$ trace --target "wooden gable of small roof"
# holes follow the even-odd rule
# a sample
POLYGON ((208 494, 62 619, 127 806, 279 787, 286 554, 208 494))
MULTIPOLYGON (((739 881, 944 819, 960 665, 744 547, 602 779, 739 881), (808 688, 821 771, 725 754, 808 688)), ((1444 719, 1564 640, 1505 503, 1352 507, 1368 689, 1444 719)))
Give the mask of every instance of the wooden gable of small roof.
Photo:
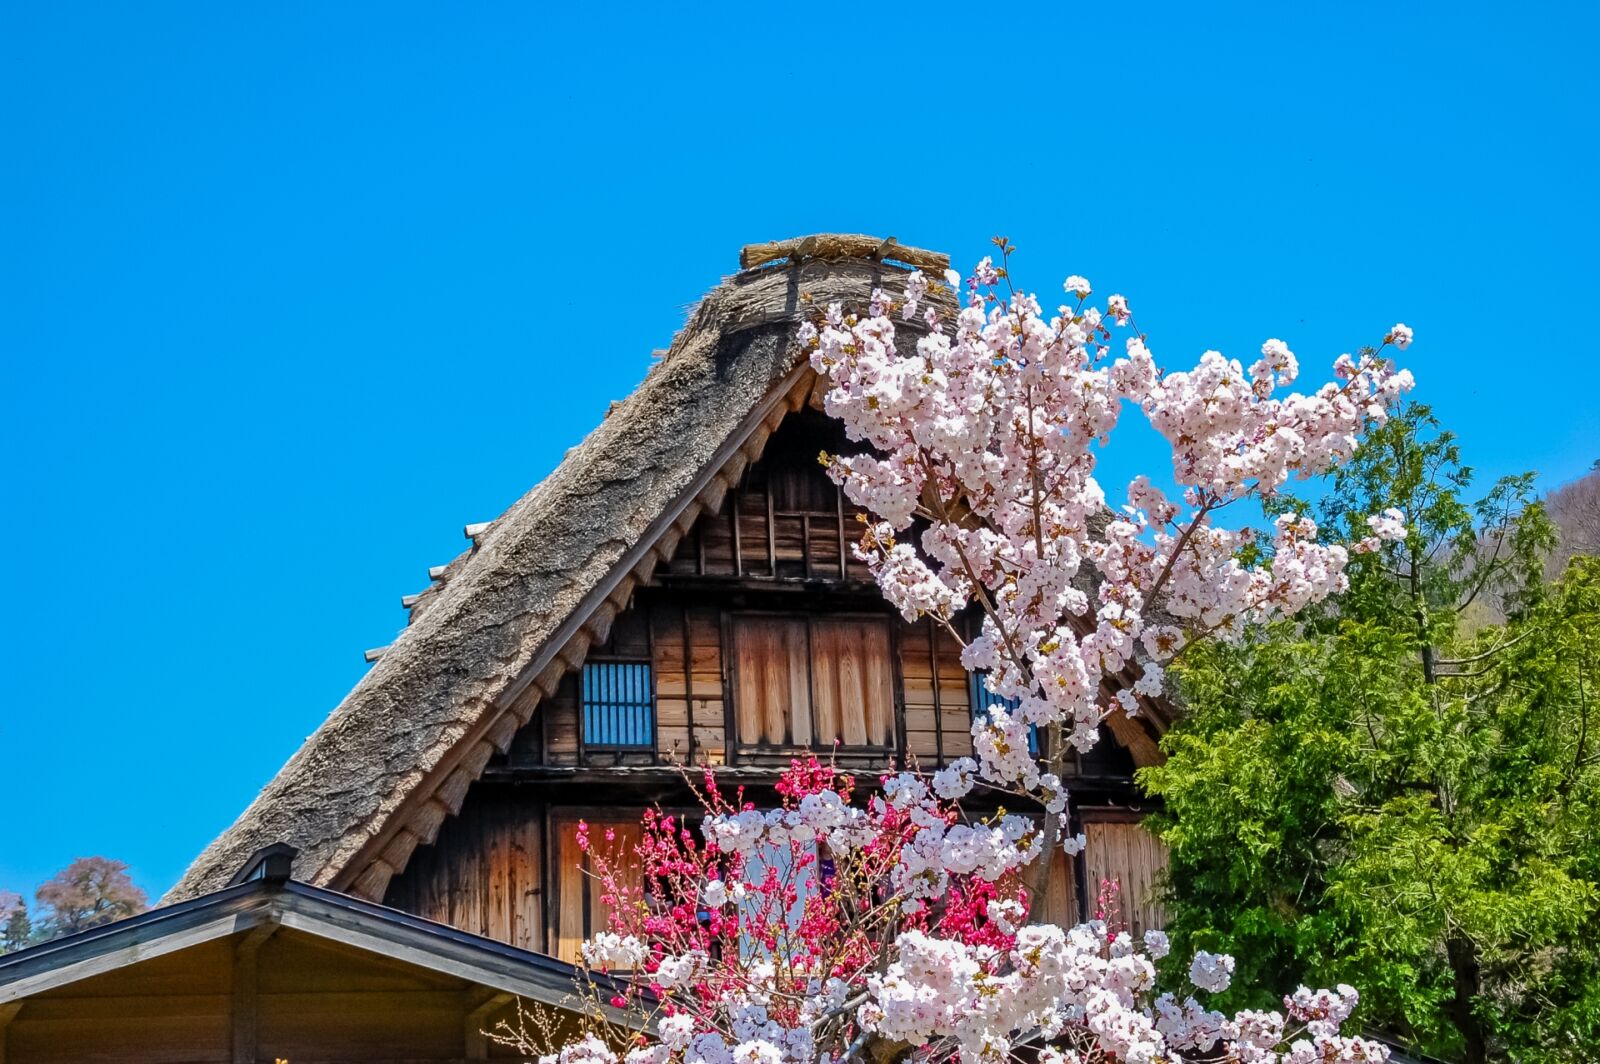
POLYGON ((570 1033, 594 1015, 636 1029, 640 1021, 606 1003, 619 985, 597 975, 601 1000, 581 997, 577 969, 556 959, 309 885, 260 878, 0 958, 0 1061, 123 1060, 250 1060, 266 1058, 369 1060, 456 1060, 507 1056, 488 1031, 518 1029, 525 1002, 545 1007, 541 1018, 570 1033))
MULTIPOLYGON (((310 884, 257 879, 0 957, 0 1006, 129 966, 245 932, 255 932, 258 939, 281 928, 547 1005, 568 1010, 580 1009, 576 968, 559 960, 310 884)), ((625 1013, 613 1011, 610 1018, 629 1023, 625 1013)))
MULTIPOLYGON (((474 548, 449 566, 408 627, 231 827, 203 852, 168 895, 169 900, 192 898, 223 886, 248 855, 275 841, 295 846, 294 876, 377 901, 417 846, 432 841, 444 819, 458 811, 468 787, 594 643, 603 641, 612 620, 703 511, 715 508, 784 417, 811 399, 817 379, 793 343, 795 327, 832 301, 863 308, 876 287, 900 295, 908 269, 885 259, 940 268, 947 258, 864 237, 821 237, 768 246, 759 254, 789 258, 730 277, 706 296, 645 379, 550 475, 487 527, 474 529, 474 548)), ((949 295, 937 285, 930 298, 952 313, 949 295)))

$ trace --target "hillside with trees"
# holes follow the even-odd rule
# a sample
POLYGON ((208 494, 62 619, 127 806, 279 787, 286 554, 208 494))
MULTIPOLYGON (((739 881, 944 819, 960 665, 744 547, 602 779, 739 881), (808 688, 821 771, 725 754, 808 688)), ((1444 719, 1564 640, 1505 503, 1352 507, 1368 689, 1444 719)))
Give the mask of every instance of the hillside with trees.
POLYGON ((1546 574, 1553 579, 1565 570, 1570 559, 1575 556, 1600 556, 1600 458, 1588 473, 1551 491, 1545 498, 1544 506, 1557 532, 1557 543, 1551 554, 1546 574))

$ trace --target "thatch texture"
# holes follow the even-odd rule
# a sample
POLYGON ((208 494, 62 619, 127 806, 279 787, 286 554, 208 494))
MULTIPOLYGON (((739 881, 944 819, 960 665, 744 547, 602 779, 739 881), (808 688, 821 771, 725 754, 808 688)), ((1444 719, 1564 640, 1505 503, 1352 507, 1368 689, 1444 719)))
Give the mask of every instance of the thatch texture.
POLYGON ((295 877, 380 899, 385 885, 417 845, 431 841, 443 819, 458 809, 467 786, 533 711, 537 701, 605 630, 636 581, 644 579, 705 505, 715 504, 786 410, 802 401, 811 384, 791 341, 796 323, 831 300, 863 305, 875 285, 898 291, 906 273, 897 267, 867 260, 814 260, 740 273, 709 292, 645 380, 541 483, 506 511, 413 607, 413 622, 240 817, 200 855, 168 897, 175 901, 222 887, 252 852, 274 842, 296 846, 295 877))

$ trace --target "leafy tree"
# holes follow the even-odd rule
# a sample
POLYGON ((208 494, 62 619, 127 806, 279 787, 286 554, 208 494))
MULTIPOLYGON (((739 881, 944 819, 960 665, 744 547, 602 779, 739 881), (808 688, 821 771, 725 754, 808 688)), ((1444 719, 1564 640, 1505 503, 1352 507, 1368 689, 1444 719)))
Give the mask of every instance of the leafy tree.
POLYGON ((124 862, 101 857, 78 858, 54 877, 39 887, 36 896, 45 913, 45 924, 49 937, 73 933, 143 912, 148 906, 148 899, 144 891, 132 882, 124 862))
POLYGON ((1346 981, 1362 987, 1364 1021, 1410 1039, 1426 1051, 1476 1062, 1509 1055, 1525 1061, 1576 1061, 1600 1040, 1600 983, 1593 941, 1600 930, 1600 768, 1588 730, 1589 698, 1600 663, 1600 562, 1578 561, 1552 592, 1542 584, 1542 563, 1553 542, 1550 522, 1532 494, 1532 476, 1506 477, 1473 505, 1464 500, 1473 476, 1425 406, 1414 406, 1370 435, 1320 508, 1323 522, 1358 534, 1366 515, 1393 506, 1407 515, 1407 537, 1351 559, 1349 592, 1318 612, 1265 628, 1238 646, 1198 645, 1177 667, 1188 714, 1166 739, 1168 762, 1141 775, 1167 807, 1155 823, 1171 849, 1169 930, 1179 951, 1222 948, 1240 959, 1234 1005, 1271 1003, 1249 987, 1346 981), (1475 629, 1462 619, 1487 600, 1506 623, 1475 629))

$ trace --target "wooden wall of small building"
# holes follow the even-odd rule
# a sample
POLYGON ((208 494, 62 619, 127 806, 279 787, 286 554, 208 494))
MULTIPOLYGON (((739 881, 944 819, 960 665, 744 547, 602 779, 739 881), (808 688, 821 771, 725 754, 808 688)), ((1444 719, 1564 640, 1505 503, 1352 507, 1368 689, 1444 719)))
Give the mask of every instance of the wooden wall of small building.
POLYGON ((1097 810, 1090 808, 1082 812, 1086 848, 1083 854, 1088 916, 1094 916, 1097 901, 1109 883, 1114 885, 1115 906, 1121 921, 1136 938, 1147 930, 1164 926, 1164 913, 1158 901, 1160 880, 1167 868, 1167 854, 1164 845, 1142 825, 1137 814, 1119 810, 1097 810))
POLYGON ((508 1048, 487 1042, 479 1033, 505 1018, 514 1006, 507 1004, 477 1023, 468 1019, 490 995, 470 982, 282 928, 258 948, 253 993, 237 985, 236 946, 243 933, 162 955, 24 998, 13 1017, 1 1011, 0 1060, 7 1064, 232 1064, 239 1061, 354 1062, 457 1062, 469 1059, 523 1059, 508 1048), (247 1003, 254 1018, 254 1054, 235 1055, 241 1006, 247 1003))

